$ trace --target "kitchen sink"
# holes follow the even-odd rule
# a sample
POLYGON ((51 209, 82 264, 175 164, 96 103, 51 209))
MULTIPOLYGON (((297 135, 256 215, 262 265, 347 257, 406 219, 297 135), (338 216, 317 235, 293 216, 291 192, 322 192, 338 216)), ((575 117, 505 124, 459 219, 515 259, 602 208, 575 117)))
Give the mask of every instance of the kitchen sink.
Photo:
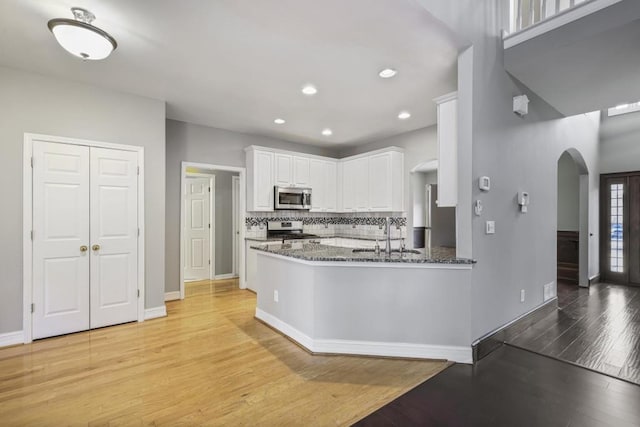
MULTIPOLYGON (((356 249, 352 249, 352 253, 374 253, 376 249, 366 248, 354 248, 356 249)), ((412 249, 406 249, 402 252, 405 254, 420 254, 422 253, 418 250, 412 249)), ((399 254, 401 250, 397 249, 392 249, 392 254, 399 254)), ((380 249, 380 253, 382 256, 386 252, 382 249, 380 249)))

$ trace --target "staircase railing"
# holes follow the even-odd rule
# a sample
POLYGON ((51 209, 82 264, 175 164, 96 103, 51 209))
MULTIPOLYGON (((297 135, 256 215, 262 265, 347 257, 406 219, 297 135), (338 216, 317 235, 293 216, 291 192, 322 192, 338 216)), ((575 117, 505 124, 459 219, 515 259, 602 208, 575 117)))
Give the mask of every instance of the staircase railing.
POLYGON ((578 5, 582 3, 586 3, 593 0, 511 0, 511 26, 510 33, 514 33, 525 29, 537 23, 578 5))

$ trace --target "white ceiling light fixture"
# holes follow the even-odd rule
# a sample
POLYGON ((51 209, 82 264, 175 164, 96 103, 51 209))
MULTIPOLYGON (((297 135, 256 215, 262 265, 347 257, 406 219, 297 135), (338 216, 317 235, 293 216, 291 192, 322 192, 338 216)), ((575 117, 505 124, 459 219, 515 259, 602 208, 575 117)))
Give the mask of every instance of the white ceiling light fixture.
POLYGON ((280 125, 284 124, 287 122, 284 119, 280 118, 276 118, 275 120, 274 118, 274 123, 280 125))
POLYGON ((385 68, 379 72, 379 77, 386 79, 394 77, 397 73, 397 70, 396 70, 392 68, 385 68))
POLYGON ((310 96, 315 95, 318 91, 316 87, 314 85, 308 84, 309 85, 305 85, 302 89, 302 93, 308 96, 310 96))
POLYGON ((67 51, 72 54, 85 60, 99 60, 107 58, 117 47, 117 43, 113 37, 103 30, 90 24, 95 20, 95 16, 88 10, 75 7, 71 9, 75 19, 59 18, 53 19, 48 22, 48 27, 53 34, 60 45, 67 51))
POLYGON ((327 128, 323 129, 322 132, 321 132, 323 136, 327 136, 327 137, 332 135, 333 133, 331 129, 330 128, 327 128))
POLYGON ((405 120, 410 118, 411 116, 411 114, 407 111, 402 111, 398 114, 398 118, 401 120, 405 120))

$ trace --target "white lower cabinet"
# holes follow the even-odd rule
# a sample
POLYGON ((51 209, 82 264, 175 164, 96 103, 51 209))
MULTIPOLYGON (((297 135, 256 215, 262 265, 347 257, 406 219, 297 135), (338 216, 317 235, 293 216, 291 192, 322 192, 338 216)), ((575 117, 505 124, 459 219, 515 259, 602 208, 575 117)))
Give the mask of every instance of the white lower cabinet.
POLYGON ((245 283, 247 288, 255 292, 256 292, 255 283, 256 276, 257 272, 257 250, 251 248, 251 246, 256 244, 258 242, 252 241, 245 241, 245 245, 246 249, 245 254, 245 283))

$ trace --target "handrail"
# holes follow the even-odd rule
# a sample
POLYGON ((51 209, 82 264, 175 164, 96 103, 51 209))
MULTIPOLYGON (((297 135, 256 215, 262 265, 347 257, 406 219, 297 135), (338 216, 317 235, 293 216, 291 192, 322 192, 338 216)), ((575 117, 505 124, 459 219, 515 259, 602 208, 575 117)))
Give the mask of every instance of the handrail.
POLYGON ((510 4, 511 10, 510 12, 511 20, 510 34, 523 30, 544 20, 554 16, 560 13, 580 5, 595 0, 511 0, 510 4))

